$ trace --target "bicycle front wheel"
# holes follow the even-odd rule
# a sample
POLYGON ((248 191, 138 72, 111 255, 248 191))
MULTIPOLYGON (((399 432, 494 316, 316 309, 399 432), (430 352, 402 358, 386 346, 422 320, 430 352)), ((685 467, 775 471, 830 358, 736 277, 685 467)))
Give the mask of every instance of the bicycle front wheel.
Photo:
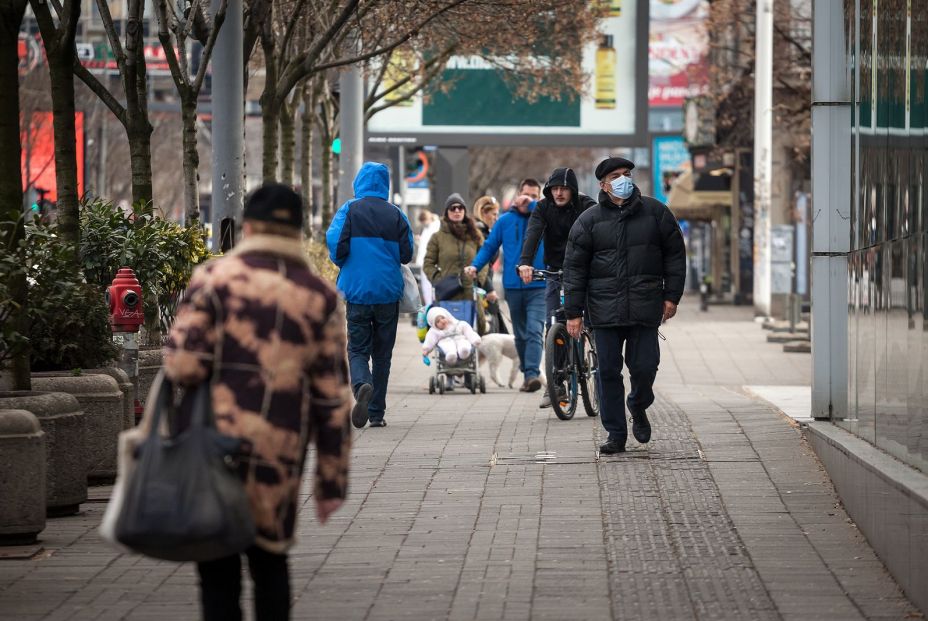
POLYGON ((578 398, 578 376, 571 351, 574 344, 564 325, 556 322, 548 331, 545 350, 545 365, 548 393, 550 397, 552 408, 559 419, 568 420, 572 418, 576 410, 578 398))
POLYGON ((600 412, 600 407, 598 387, 598 360, 594 343, 589 332, 585 331, 581 334, 580 345, 581 362, 580 366, 581 392, 584 408, 588 416, 593 417, 598 416, 600 412))

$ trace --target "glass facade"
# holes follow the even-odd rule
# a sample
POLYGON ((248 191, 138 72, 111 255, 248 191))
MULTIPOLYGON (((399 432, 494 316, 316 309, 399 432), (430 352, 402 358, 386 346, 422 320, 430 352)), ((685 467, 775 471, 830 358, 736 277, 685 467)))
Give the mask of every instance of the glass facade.
POLYGON ((849 358, 848 419, 836 422, 912 466, 928 473, 928 255, 928 186, 928 106, 925 93, 928 86, 928 3, 924 0, 845 0, 845 39, 853 92, 851 244, 848 258, 849 358))

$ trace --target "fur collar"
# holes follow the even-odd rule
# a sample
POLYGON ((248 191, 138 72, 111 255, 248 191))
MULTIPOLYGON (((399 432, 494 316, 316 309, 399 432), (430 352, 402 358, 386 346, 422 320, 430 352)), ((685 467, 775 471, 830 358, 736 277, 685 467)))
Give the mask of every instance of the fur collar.
POLYGON ((232 256, 253 253, 279 256, 299 262, 309 267, 302 240, 275 235, 263 234, 257 234, 244 237, 228 254, 232 256))

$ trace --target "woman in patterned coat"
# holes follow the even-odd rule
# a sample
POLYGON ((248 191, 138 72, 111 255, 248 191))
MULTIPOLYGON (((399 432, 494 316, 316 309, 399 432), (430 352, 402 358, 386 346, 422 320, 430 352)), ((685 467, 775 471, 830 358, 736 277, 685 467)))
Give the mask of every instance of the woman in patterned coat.
MULTIPOLYGON (((270 184, 259 189, 248 199, 244 214, 244 239, 228 254, 196 269, 166 345, 164 360, 166 377, 186 387, 210 380, 212 384, 212 403, 219 432, 243 439, 240 469, 257 528, 257 540, 247 553, 255 587, 255 605, 272 618, 286 618, 290 600, 286 552, 293 543, 302 472, 310 439, 317 447, 313 491, 320 522, 324 522, 346 497, 350 444, 349 413, 352 402, 347 372, 345 318, 337 293, 309 269, 300 239, 302 213, 300 197, 284 186, 270 184)), ((204 619, 240 619, 240 560, 239 555, 199 564, 204 619)))

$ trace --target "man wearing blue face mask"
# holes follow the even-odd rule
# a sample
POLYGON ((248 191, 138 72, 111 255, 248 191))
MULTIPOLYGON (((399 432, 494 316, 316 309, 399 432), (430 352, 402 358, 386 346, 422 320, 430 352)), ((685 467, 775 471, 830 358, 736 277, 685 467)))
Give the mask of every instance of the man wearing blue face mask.
POLYGON ((667 206, 653 198, 642 196, 630 177, 634 164, 625 158, 609 157, 596 167, 595 174, 600 183, 599 203, 581 214, 570 231, 564 261, 565 305, 568 332, 576 338, 580 334, 584 314, 593 329, 598 356, 601 419, 609 439, 599 447, 602 454, 624 453, 627 438, 626 405, 632 418, 632 434, 642 445, 650 440, 651 430, 646 411, 654 401, 653 386, 659 362, 658 326, 674 316, 683 293, 686 268, 684 240, 677 221, 667 206), (622 374, 623 363, 628 366, 631 388, 626 402, 622 374))

